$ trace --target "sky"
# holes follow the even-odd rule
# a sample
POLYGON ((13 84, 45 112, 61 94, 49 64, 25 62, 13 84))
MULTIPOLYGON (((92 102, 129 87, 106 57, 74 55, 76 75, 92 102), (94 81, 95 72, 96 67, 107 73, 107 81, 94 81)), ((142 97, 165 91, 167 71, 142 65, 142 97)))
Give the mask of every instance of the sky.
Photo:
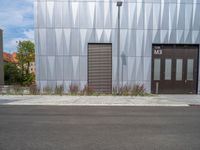
POLYGON ((4 43, 4 51, 9 52, 15 52, 17 49, 17 41, 28 40, 34 41, 34 29, 33 10, 33 1, 35 0, 0 0, 0 28, 3 29, 4 43))

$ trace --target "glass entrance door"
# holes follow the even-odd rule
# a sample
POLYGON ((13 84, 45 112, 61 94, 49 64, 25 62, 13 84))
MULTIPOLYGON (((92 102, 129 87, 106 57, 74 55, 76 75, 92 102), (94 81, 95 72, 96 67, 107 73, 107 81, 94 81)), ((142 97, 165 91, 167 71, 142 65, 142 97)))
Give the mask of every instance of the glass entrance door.
POLYGON ((157 46, 153 46, 153 51, 152 72, 152 93, 171 94, 190 94, 188 93, 194 94, 197 92, 197 88, 198 62, 198 48, 197 46, 185 45, 155 45, 157 46))

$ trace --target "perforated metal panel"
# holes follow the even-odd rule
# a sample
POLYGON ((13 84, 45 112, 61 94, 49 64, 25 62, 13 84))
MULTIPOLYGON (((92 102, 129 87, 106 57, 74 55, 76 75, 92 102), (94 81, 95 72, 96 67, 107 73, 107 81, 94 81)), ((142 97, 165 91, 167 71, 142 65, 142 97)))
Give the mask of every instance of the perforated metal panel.
POLYGON ((88 44, 88 83, 90 87, 94 88, 96 92, 101 93, 111 93, 112 91, 112 45, 110 44, 88 44))
MULTIPOLYGON (((151 76, 152 44, 200 44, 200 0, 125 0, 121 8, 120 53, 124 55, 127 65, 122 65, 122 59, 120 55, 120 68, 116 68, 117 62, 117 42, 118 9, 116 5, 116 0, 35 0, 34 4, 35 14, 35 30, 36 58, 36 78, 38 87, 42 88, 48 86, 55 87, 60 84, 64 86, 65 92, 69 92, 68 88, 72 82, 79 84, 81 89, 88 83, 87 64, 88 43, 112 43, 113 63, 113 74, 120 70, 120 83, 131 85, 138 83, 143 84, 148 93, 151 91, 151 76)), ((113 75, 112 84, 117 86, 117 80, 118 76, 113 75)), ((198 92, 200 95, 200 72, 198 75, 198 92)))

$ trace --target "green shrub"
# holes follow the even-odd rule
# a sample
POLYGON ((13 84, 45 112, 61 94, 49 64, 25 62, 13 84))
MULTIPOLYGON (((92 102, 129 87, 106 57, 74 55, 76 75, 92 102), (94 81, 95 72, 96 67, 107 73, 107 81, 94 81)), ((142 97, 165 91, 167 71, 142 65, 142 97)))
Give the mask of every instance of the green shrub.
POLYGON ((115 95, 124 96, 130 96, 128 95, 133 96, 143 96, 147 94, 146 91, 146 90, 143 84, 142 85, 138 84, 132 86, 126 85, 119 87, 119 91, 117 94, 117 87, 114 87, 113 89, 113 93, 111 94, 115 95))
POLYGON ((84 95, 95 95, 96 93, 94 87, 87 85, 85 85, 84 88, 81 93, 84 95))
POLYGON ((58 95, 62 96, 64 92, 64 88, 63 85, 59 85, 61 86, 56 86, 55 90, 55 94, 58 95))
POLYGON ((29 91, 31 95, 39 95, 40 93, 40 89, 34 84, 29 87, 29 91))
POLYGON ((52 95, 53 94, 53 90, 50 86, 46 86, 43 90, 43 94, 52 95))
POLYGON ((24 88, 23 87, 19 85, 15 85, 14 87, 13 85, 13 89, 14 93, 12 94, 19 95, 23 95, 24 91, 24 88))
POLYGON ((4 76, 5 84, 8 85, 20 84, 20 76, 21 76, 19 68, 18 69, 17 64, 11 63, 5 63, 4 66, 4 76))
POLYGON ((79 92, 79 85, 75 84, 71 84, 69 87, 69 94, 73 95, 77 95, 79 92))
POLYGON ((5 90, 7 95, 11 95, 11 90, 10 86, 6 87, 5 90))
POLYGON ((134 96, 144 96, 146 94, 146 90, 143 84, 142 85, 138 84, 137 84, 133 86, 131 90, 131 95, 134 96))
POLYGON ((130 94, 131 86, 125 85, 119 88, 119 95, 128 96, 130 94))
POLYGON ((117 91, 117 87, 115 87, 117 86, 113 87, 113 90, 112 95, 127 96, 130 95, 131 86, 125 85, 124 86, 120 86, 119 89, 118 93, 117 91))
POLYGON ((112 90, 112 95, 116 96, 118 94, 117 91, 117 87, 115 85, 112 90))

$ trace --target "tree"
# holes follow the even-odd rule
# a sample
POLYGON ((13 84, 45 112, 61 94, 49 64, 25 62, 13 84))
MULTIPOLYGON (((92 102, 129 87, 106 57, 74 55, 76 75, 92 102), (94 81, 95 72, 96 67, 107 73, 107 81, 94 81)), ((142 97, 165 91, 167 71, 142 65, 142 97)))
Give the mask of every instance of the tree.
POLYGON ((18 63, 20 71, 21 77, 21 82, 20 80, 21 85, 29 85, 33 83, 31 82, 33 82, 35 78, 34 74, 33 74, 29 72, 30 64, 31 62, 35 62, 35 47, 33 42, 29 41, 20 41, 18 42, 17 51, 17 55, 18 63))
POLYGON ((4 71, 5 83, 9 85, 14 84, 18 84, 20 81, 20 77, 19 70, 16 64, 8 62, 9 63, 5 63, 4 67, 4 71))

